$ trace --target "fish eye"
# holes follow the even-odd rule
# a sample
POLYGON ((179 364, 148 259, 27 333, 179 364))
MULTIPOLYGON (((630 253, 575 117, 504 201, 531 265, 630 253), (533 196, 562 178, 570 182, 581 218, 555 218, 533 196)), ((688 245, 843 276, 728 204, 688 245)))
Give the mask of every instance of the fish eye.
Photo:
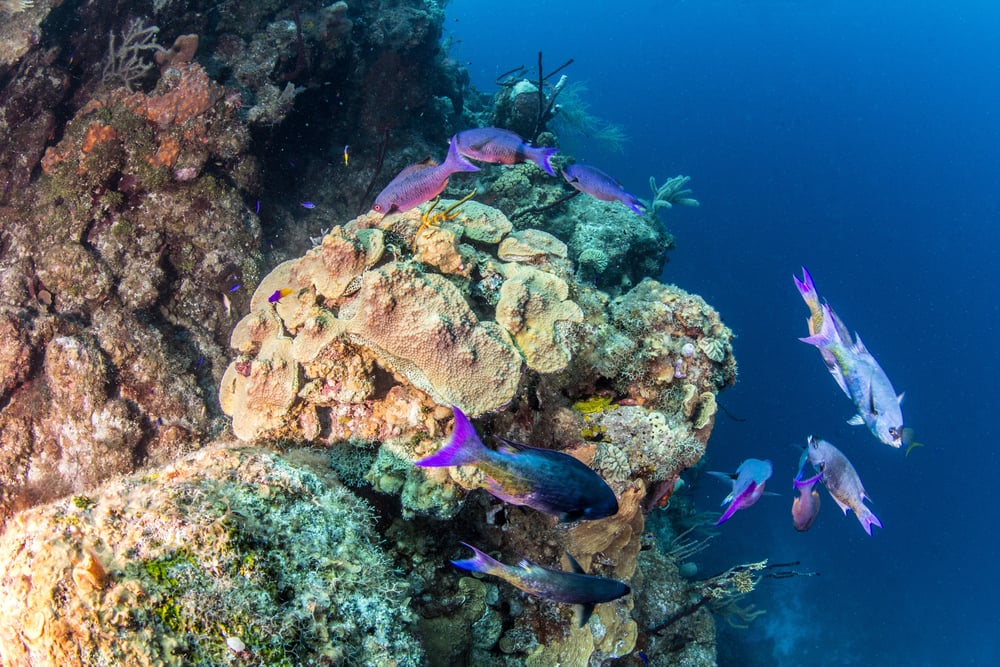
POLYGON ((382 212, 382 208, 383 208, 381 204, 374 204, 372 208, 375 212, 382 212))

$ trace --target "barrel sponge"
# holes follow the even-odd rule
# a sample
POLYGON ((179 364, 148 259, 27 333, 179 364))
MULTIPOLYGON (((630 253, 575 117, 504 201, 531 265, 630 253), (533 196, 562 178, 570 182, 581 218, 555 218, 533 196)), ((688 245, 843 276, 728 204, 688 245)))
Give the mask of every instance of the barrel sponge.
POLYGON ((438 403, 458 406, 469 415, 477 415, 501 407, 512 399, 520 381, 522 359, 508 336, 495 322, 479 321, 456 286, 440 275, 424 273, 412 265, 394 262, 365 273, 361 289, 355 302, 341 311, 346 331, 355 341, 370 347, 383 363, 402 375, 412 384, 427 393, 438 403))

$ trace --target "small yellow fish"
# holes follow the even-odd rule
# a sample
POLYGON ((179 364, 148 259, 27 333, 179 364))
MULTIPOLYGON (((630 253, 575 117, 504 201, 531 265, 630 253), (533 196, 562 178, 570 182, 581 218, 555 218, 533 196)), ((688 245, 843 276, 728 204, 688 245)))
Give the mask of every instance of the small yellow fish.
POLYGON ((350 145, 344 145, 343 155, 344 163, 345 167, 349 166, 349 153, 350 145))

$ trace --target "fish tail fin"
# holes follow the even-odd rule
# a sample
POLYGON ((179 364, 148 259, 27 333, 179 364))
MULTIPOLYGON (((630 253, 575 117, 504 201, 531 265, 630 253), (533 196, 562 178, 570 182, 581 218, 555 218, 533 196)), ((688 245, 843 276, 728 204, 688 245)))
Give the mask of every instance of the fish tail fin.
POLYGON ((743 507, 740 500, 752 495, 758 486, 756 482, 751 481, 747 487, 740 495, 735 497, 714 525, 718 526, 731 518, 737 511, 743 507))
POLYGON ((463 172, 478 172, 480 168, 470 162, 460 153, 457 141, 457 135, 451 138, 448 153, 446 158, 442 165, 448 173, 463 172))
POLYGON ((453 406, 455 421, 455 426, 451 436, 445 446, 433 454, 415 462, 416 465, 424 467, 443 467, 463 465, 474 463, 482 459, 486 449, 468 418, 458 407, 453 406))
POLYGON ((461 544, 474 552, 473 557, 459 560, 451 560, 451 563, 457 567, 468 571, 487 574, 495 574, 507 567, 487 554, 469 544, 462 542, 461 544))
POLYGON ((872 536, 872 530, 871 526, 874 525, 880 528, 883 528, 881 521, 873 514, 869 508, 865 507, 862 511, 857 514, 857 518, 868 535, 872 536))
POLYGON ((550 160, 553 155, 558 152, 558 149, 553 147, 528 147, 526 151, 528 158, 548 174, 552 176, 557 176, 551 164, 550 160))
POLYGON ((822 306, 824 316, 822 319, 822 327, 820 331, 808 337, 803 337, 798 340, 813 345, 821 349, 824 349, 829 347, 839 340, 839 336, 834 321, 834 317, 830 308, 827 304, 822 306))
POLYGON ((802 267, 803 277, 801 280, 796 276, 793 275, 793 279, 798 290, 803 299, 812 311, 819 311, 821 307, 818 294, 811 275, 805 267, 802 267))
POLYGON ((645 215, 646 209, 642 203, 634 196, 628 193, 627 192, 621 201, 632 211, 639 215, 645 215))

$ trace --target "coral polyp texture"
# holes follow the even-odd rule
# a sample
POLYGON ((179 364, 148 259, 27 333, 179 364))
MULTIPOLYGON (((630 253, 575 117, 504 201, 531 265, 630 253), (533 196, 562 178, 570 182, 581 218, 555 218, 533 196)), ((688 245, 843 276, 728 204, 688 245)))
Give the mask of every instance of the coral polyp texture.
POLYGON ((422 665, 422 650, 412 631, 415 618, 399 606, 407 587, 373 537, 371 509, 332 477, 324 459, 304 451, 281 456, 262 450, 214 446, 171 465, 106 485, 88 495, 79 495, 21 513, 0 538, 0 556, 4 563, 0 609, 0 642, 3 665, 147 665, 292 664, 422 665))

